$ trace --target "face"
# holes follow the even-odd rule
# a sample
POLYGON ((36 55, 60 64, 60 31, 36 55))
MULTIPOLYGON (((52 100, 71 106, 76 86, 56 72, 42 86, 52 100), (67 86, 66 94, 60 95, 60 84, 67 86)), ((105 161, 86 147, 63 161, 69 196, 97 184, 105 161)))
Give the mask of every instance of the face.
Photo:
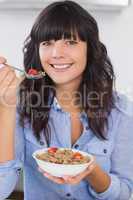
POLYGON ((66 84, 72 82, 77 82, 77 80, 82 80, 82 75, 84 70, 85 70, 87 59, 87 43, 82 41, 79 39, 74 40, 72 39, 62 39, 55 41, 56 40, 45 41, 41 42, 39 48, 39 54, 42 66, 43 66, 44 70, 53 81, 55 84, 66 84))

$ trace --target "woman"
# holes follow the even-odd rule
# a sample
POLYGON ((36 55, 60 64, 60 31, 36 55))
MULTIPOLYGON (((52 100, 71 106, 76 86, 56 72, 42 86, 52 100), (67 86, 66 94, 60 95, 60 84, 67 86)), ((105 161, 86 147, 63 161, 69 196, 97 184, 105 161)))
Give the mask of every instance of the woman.
POLYGON ((1 138, 0 147, 0 174, 1 178, 0 199, 5 199, 11 192, 15 186, 20 169, 24 168, 24 192, 25 200, 64 199, 92 200, 97 199, 116 200, 126 200, 130 198, 133 187, 133 162, 132 158, 133 150, 133 136, 132 132, 133 128, 132 117, 125 111, 125 102, 113 90, 113 84, 115 79, 112 65, 108 57, 106 47, 100 42, 97 24, 93 17, 84 9, 74 2, 70 1, 62 1, 51 4, 42 11, 36 20, 29 36, 26 40, 24 46, 24 67, 27 72, 32 68, 45 71, 46 75, 44 79, 34 80, 23 79, 19 86, 18 99, 16 100, 16 89, 19 81, 16 77, 14 72, 6 62, 5 58, 0 59, 3 67, 0 70, 1 93, 0 108, 1 113, 0 118, 1 122, 0 127, 1 138), (90 153, 95 156, 95 162, 81 174, 73 177, 55 177, 38 168, 32 157, 34 150, 52 146, 74 148, 90 153), (17 113, 16 110, 16 103, 17 101, 17 113), (15 147, 15 156, 14 153, 14 145, 15 147))

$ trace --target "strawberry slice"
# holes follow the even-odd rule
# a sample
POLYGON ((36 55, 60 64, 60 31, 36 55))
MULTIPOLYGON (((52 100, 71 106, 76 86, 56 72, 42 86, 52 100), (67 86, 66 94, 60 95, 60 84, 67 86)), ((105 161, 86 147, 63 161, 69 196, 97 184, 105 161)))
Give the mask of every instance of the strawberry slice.
POLYGON ((38 71, 35 69, 29 69, 28 74, 31 75, 38 75, 38 71))
POLYGON ((52 147, 48 149, 48 153, 54 153, 59 149, 56 147, 52 147))
POLYGON ((77 153, 74 153, 73 158, 76 159, 81 159, 83 157, 82 154, 78 153, 80 152, 75 152, 77 153))

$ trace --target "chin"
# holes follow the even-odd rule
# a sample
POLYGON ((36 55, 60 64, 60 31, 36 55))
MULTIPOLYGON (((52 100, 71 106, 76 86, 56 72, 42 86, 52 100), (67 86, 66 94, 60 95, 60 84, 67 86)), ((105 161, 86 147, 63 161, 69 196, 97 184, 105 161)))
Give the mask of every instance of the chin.
POLYGON ((70 82, 71 80, 58 79, 52 79, 55 84, 66 84, 70 82))

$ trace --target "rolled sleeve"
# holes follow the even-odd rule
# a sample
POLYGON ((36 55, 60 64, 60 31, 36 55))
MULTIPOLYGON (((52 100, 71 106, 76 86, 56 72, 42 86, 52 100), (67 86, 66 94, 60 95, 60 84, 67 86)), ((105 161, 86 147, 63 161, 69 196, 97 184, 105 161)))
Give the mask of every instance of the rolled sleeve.
POLYGON ((0 200, 4 200, 5 199, 10 195, 14 188, 17 182, 18 176, 17 170, 11 168, 15 165, 15 161, 11 161, 9 162, 1 165, 0 163, 0 200))
POLYGON ((8 161, 5 163, 0 163, 0 174, 2 174, 4 172, 5 173, 9 171, 9 169, 13 168, 14 165, 15 167, 16 161, 14 160, 10 160, 12 161, 8 161))
POLYGON ((107 200, 113 199, 114 200, 119 198, 120 188, 120 180, 114 175, 110 174, 111 181, 110 185, 107 190, 102 193, 98 193, 94 191, 92 187, 89 187, 89 190, 92 196, 95 197, 95 198, 101 200, 99 199, 104 200, 102 199, 107 200))
POLYGON ((5 174, 9 172, 9 171, 13 169, 17 171, 19 171, 22 167, 22 163, 17 160, 10 160, 12 161, 8 161, 4 163, 0 163, 0 177, 2 173, 3 174, 4 173, 5 174))
POLYGON ((24 138, 23 129, 19 126, 18 119, 18 114, 17 116, 16 126, 15 135, 15 159, 10 161, 8 161, 4 163, 0 163, 0 200, 3 200, 7 198, 13 190, 15 188, 18 178, 19 172, 20 174, 20 170, 23 166, 24 156, 24 138))

